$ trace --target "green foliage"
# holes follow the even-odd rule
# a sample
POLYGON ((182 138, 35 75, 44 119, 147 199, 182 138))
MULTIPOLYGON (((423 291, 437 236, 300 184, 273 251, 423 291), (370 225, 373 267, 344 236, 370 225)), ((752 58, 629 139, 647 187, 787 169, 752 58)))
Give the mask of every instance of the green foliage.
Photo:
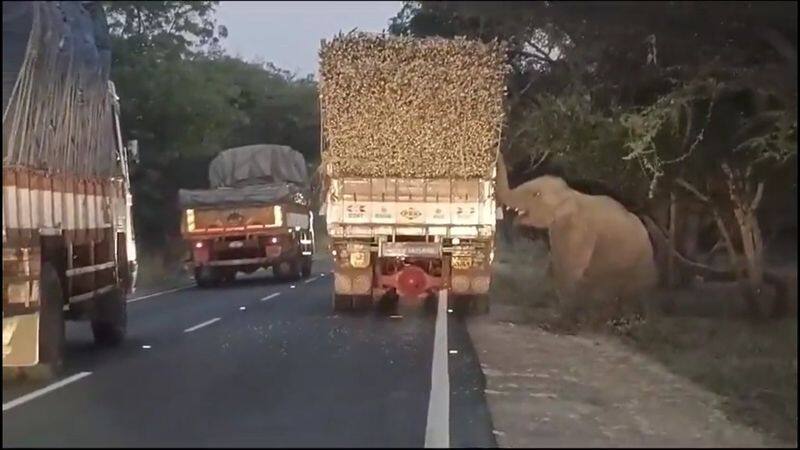
POLYGON ((398 34, 455 36, 462 35, 486 40, 498 37, 511 43, 508 59, 514 68, 508 95, 509 122, 506 137, 506 154, 513 161, 522 159, 560 161, 574 174, 606 183, 630 198, 650 198, 661 188, 671 189, 671 184, 658 182, 664 177, 709 175, 708 166, 727 156, 735 165, 757 160, 766 170, 796 154, 796 4, 781 2, 742 2, 735 8, 724 2, 650 2, 646 4, 595 2, 511 2, 509 9, 490 2, 405 2, 402 11, 395 17, 389 30, 398 34), (758 106, 746 99, 757 92, 760 99, 758 106))
POLYGON ((112 36, 112 76, 120 94, 122 109, 122 129, 126 139, 139 139, 141 163, 133 173, 136 228, 143 241, 158 245, 178 232, 180 216, 176 196, 178 188, 207 188, 207 166, 215 154, 225 148, 256 143, 276 143, 289 145, 299 150, 311 161, 317 160, 319 140, 316 83, 310 78, 299 79, 293 74, 264 63, 250 63, 224 55, 218 44, 228 31, 215 23, 213 12, 217 2, 168 2, 108 2, 107 8, 112 36))

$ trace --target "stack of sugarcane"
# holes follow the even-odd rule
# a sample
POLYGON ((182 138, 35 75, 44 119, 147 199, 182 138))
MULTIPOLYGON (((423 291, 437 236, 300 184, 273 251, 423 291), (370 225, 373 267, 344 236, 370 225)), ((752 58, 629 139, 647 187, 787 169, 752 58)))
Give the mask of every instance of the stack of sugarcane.
POLYGON ((323 157, 334 177, 349 176, 432 178, 447 177, 468 178, 489 176, 497 153, 504 117, 505 77, 507 69, 502 45, 497 42, 489 43, 460 39, 392 37, 359 33, 339 36, 322 45, 320 52, 320 88, 323 134, 323 157))

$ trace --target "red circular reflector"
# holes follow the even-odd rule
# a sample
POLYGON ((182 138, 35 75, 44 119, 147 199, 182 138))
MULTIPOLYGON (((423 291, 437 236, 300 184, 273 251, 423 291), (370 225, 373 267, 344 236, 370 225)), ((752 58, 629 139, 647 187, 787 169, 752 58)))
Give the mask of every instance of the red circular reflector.
POLYGON ((398 290, 400 295, 416 297, 426 291, 427 285, 426 274, 419 266, 410 265, 402 269, 398 276, 398 290))

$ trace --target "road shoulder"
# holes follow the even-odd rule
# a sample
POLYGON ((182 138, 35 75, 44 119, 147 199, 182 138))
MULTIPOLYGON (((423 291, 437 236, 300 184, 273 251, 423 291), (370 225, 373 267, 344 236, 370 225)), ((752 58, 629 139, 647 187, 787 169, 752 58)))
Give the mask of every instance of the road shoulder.
POLYGON ((688 380, 672 374, 659 364, 625 347, 610 336, 570 336, 554 334, 527 324, 513 323, 521 314, 518 306, 496 303, 491 314, 469 320, 468 329, 486 379, 485 392, 499 447, 666 446, 696 447, 719 446, 768 446, 763 436, 752 429, 729 421, 722 412, 720 397, 699 387, 688 380))

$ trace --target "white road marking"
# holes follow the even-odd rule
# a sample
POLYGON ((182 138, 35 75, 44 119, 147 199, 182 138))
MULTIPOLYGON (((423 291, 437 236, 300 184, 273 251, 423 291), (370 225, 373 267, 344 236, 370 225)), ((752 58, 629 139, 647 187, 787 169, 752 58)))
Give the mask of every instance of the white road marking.
POLYGON ((447 316, 446 312, 448 300, 446 290, 440 290, 439 295, 435 331, 431 377, 431 389, 429 400, 425 436, 425 447, 448 448, 450 444, 449 437, 449 376, 447 352, 447 316))
POLYGON ((458 354, 458 350, 449 350, 449 354, 458 354))
POLYGON ((309 278, 303 282, 307 284, 312 282, 318 279, 318 277, 313 277, 311 278, 309 278))
POLYGON ((290 287, 291 289, 295 289, 297 287, 295 285, 291 285, 290 287))
POLYGON ((246 307, 245 306, 241 306, 240 305, 239 310, 242 311, 246 310, 246 307))
POLYGON ((196 284, 192 284, 190 285, 184 286, 176 288, 158 292, 140 297, 133 298, 126 301, 130 303, 142 300, 149 298, 166 294, 183 290, 196 286, 196 284))
POLYGON ((48 393, 63 387, 71 383, 75 382, 92 374, 92 372, 81 372, 45 387, 21 396, 5 403, 3 403, 3 412, 7 411, 17 406, 21 405, 48 393))
POLYGON ((278 293, 274 293, 260 299, 261 302, 266 301, 271 299, 272 298, 276 297, 280 295, 279 291, 278 293))
POLYGON ((149 345, 142 345, 142 349, 151 349, 151 346, 149 345))
POLYGON ((184 333, 188 333, 212 324, 220 320, 222 320, 218 317, 193 326, 184 330, 184 333))

